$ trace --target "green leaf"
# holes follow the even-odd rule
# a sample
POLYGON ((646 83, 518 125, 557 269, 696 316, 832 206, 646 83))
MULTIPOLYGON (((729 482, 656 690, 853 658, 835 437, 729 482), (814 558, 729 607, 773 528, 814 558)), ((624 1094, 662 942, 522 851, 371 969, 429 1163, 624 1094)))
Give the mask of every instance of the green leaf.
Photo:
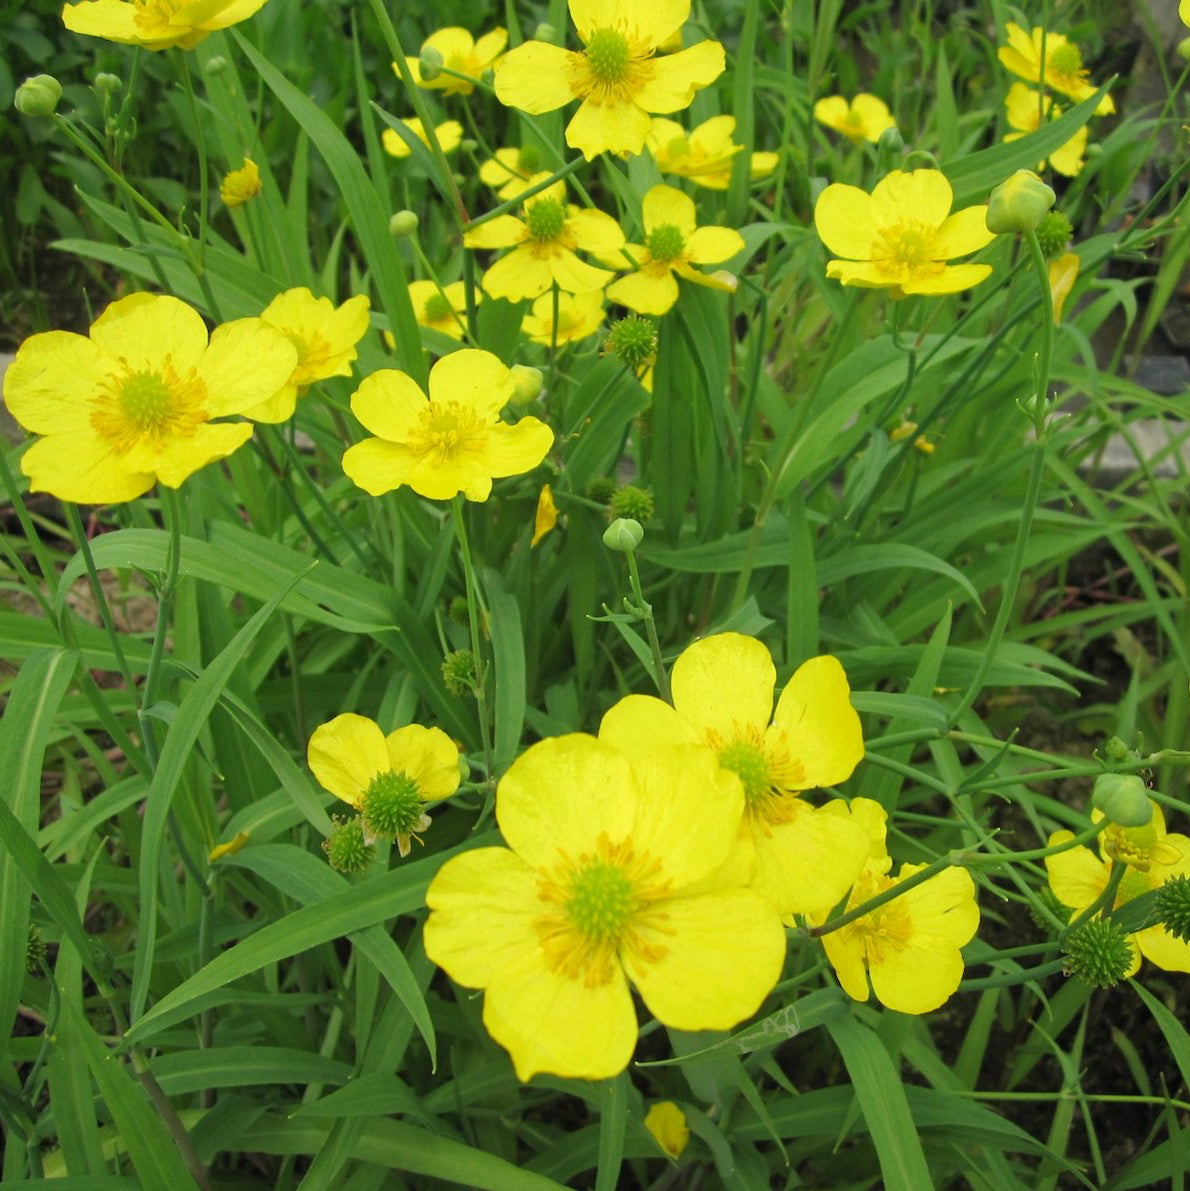
POLYGON ((346 1084, 353 1076, 352 1065, 306 1051, 293 1048, 258 1045, 240 1045, 162 1054, 151 1061, 151 1071, 165 1093, 172 1096, 209 1089, 274 1084, 292 1084, 302 1086, 312 1083, 346 1084))
POLYGON ((631 1086, 626 1072, 622 1072, 615 1078, 603 1081, 599 1090, 600 1115, 596 1191, 615 1191, 619 1184, 621 1168, 624 1155, 625 1130, 628 1112, 628 1094, 631 1086))
POLYGON ((480 574, 490 615, 490 630, 495 672, 494 711, 495 721, 495 765, 497 774, 503 773, 515 758, 520 745, 524 722, 526 701, 525 649, 518 600, 505 590, 499 572, 485 568, 480 574))
POLYGON ((1190 1036, 1180 1021, 1155 997, 1150 993, 1137 980, 1133 979, 1128 982, 1149 1011, 1162 1033, 1185 1084, 1190 1087, 1190 1036))

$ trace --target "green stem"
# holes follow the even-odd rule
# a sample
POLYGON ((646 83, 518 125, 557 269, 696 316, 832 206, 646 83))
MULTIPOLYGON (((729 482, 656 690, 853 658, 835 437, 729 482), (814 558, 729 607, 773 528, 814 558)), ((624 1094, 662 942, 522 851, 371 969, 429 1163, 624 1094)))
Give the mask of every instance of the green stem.
POLYGON ((952 854, 937 859, 918 872, 893 884, 878 894, 822 925, 808 928, 809 937, 819 937, 831 933, 871 913, 877 909, 935 876, 949 867, 955 867, 952 854))
POLYGON ((1108 880, 1099 896, 1078 915, 1072 918, 1062 935, 1063 939, 1075 928, 1092 917, 1105 907, 1112 908, 1120 884, 1128 868, 1127 864, 1118 860, 1113 860, 1108 880))
POLYGON ((672 703, 669 681, 662 654, 651 604, 646 601, 644 597, 634 550, 629 549, 625 551, 627 559, 631 586, 636 604, 636 610, 644 621, 653 661, 656 681, 660 696, 667 702, 672 703))
POLYGON ((494 787, 494 761, 489 722, 479 628, 481 612, 465 521, 462 496, 456 496, 451 503, 452 518, 457 539, 459 543, 464 572, 472 653, 475 660, 475 692, 487 782, 489 793, 494 787))
POLYGON ((163 517, 168 535, 166 574, 158 593, 157 619, 139 714, 145 748, 152 764, 156 764, 158 753, 155 728, 148 713, 157 701, 161 687, 165 641, 168 633, 172 604, 180 569, 181 541, 181 517, 175 490, 159 484, 163 517))

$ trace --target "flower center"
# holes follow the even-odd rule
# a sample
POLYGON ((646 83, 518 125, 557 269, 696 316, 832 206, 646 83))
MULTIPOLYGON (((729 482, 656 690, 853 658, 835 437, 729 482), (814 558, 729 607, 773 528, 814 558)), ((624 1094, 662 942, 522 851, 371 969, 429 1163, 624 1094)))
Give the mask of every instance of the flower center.
POLYGON ((185 380, 179 378, 168 356, 159 371, 125 372, 124 376, 110 375, 100 394, 93 401, 91 424, 100 435, 112 442, 116 451, 125 452, 146 439, 158 450, 168 438, 180 436, 189 437, 207 418, 205 385, 192 371, 185 380))
POLYGON ((938 259, 937 229, 917 222, 908 222, 880 229, 873 247, 873 261, 886 272, 892 274, 905 271, 933 273, 942 271, 945 267, 944 261, 938 259))
POLYGON ((614 86, 623 80, 628 70, 632 56, 627 38, 617 30, 609 28, 601 28, 594 31, 586 44, 585 55, 590 71, 597 83, 607 86, 614 86))
POLYGON ((539 243, 547 243, 556 240, 564 231, 566 214, 563 205, 554 198, 545 198, 528 205, 526 212, 526 225, 533 240, 539 243))
POLYGON ((141 28, 168 25, 176 12, 187 5, 188 0, 135 0, 134 23, 141 28))
POLYGON ((431 402, 421 413, 411 446, 425 455, 435 455, 439 465, 455 459, 480 441, 484 435, 485 425, 473 410, 457 402, 431 402))
POLYGON ((448 298, 440 292, 434 292, 426 300, 423 307, 423 317, 425 321, 432 324, 449 320, 453 320, 454 310, 448 298))
POLYGON ((671 224, 663 224, 653 229, 646 238, 646 245, 653 260, 668 263, 680 257, 684 248, 684 238, 680 228, 671 224))
POLYGON ((617 865, 597 861, 575 874, 571 883, 565 909, 567 917, 577 930, 593 942, 600 943, 617 941, 633 912, 633 895, 631 882, 622 868, 617 865))
POLYGON ((762 749, 749 741, 737 739, 721 749, 718 756, 719 764, 737 774, 742 782, 747 804, 751 806, 770 793, 771 785, 767 760, 762 749))
POLYGON ((403 771, 388 771, 375 774, 360 801, 359 808, 369 829, 376 835, 391 839, 409 835, 418 828, 424 812, 424 807, 417 782, 403 771))
MULTIPOLYGON (((877 909, 855 922, 851 927, 863 940, 869 964, 877 964, 883 962, 887 954, 903 950, 913 934, 913 924, 903 899, 898 898, 877 909)), ((864 895, 865 899, 883 891, 894 883, 887 878, 882 878, 875 888, 864 895)))
POLYGON ((1051 50, 1047 47, 1047 65, 1055 74, 1072 75, 1080 73, 1083 68, 1080 51, 1077 46, 1068 42, 1058 46, 1051 50))
POLYGON ((529 175, 537 173, 541 166, 541 154, 537 147, 530 145, 524 145, 517 152, 517 167, 519 171, 529 175))
POLYGON ((862 130, 864 123, 862 115, 856 109, 849 109, 843 122, 850 128, 857 131, 862 130))
POLYGON ((1128 828, 1113 825, 1105 830, 1103 838, 1103 851, 1107 856, 1121 861, 1142 873, 1147 873, 1153 864, 1170 865, 1176 863, 1181 857, 1181 851, 1158 835, 1156 827, 1152 821, 1144 826, 1128 828))
POLYGON ((691 151, 691 146, 688 137, 683 135, 672 138, 666 147, 666 151, 669 156, 674 157, 687 156, 691 151))

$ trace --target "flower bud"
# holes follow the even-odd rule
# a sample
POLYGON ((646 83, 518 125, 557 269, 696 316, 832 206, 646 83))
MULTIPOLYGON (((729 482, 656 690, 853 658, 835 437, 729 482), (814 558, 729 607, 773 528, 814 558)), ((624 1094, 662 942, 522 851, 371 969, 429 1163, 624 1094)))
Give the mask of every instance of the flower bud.
POLYGON ((1106 773, 1099 775, 1094 784, 1092 802, 1109 821, 1122 827, 1143 827, 1152 819, 1153 807, 1142 779, 1134 774, 1106 773))
POLYGON ((215 55, 208 60, 204 66, 203 69, 206 74, 213 77, 226 73, 229 67, 229 64, 226 58, 220 55, 215 55))
POLYGON ((1168 932, 1183 942, 1190 942, 1190 877, 1179 875, 1171 878, 1158 888, 1155 905, 1157 914, 1168 932))
POLYGON ((602 476, 589 481, 586 491, 586 496, 593 501, 600 504, 609 504, 618 486, 612 477, 602 476))
POLYGON ((119 92, 123 86, 121 78, 113 73, 101 72, 96 75, 93 85, 96 91, 105 96, 112 96, 119 92))
POLYGON ((1133 964, 1133 954, 1126 932, 1113 920, 1101 918, 1093 918, 1082 923, 1069 932, 1061 944, 1065 959, 1063 970, 1067 976, 1073 975, 1092 987, 1107 989, 1124 978, 1133 964))
POLYGON ((322 846, 332 868, 343 873, 358 873, 369 867, 375 858, 375 850, 372 844, 365 839, 362 819, 357 816, 346 818, 335 815, 333 819, 333 827, 330 835, 323 842, 322 846))
POLYGON ((467 153, 474 153, 478 148, 478 142, 472 138, 464 138, 460 143, 459 147, 462 152, 467 153))
POLYGON ((27 973, 34 975, 39 974, 46 962, 47 956, 47 947, 36 926, 30 922, 28 928, 25 965, 27 973))
POLYGON ((408 209, 397 212, 391 216, 389 224, 389 232, 393 237, 400 238, 412 236, 417 230, 419 221, 416 213, 408 209))
POLYGON ((440 51, 432 46, 428 45, 422 48, 419 58, 419 71, 422 81, 428 82, 436 79, 441 75, 444 59, 440 51))
POLYGON ((450 652, 443 660, 441 670, 444 684, 451 695, 459 697, 473 690, 475 685, 476 670, 474 654, 467 648, 450 652))
POLYGON ((554 43, 557 39, 557 29, 551 24, 546 22, 542 22, 537 25, 533 35, 533 40, 554 43))
POLYGON ((1184 61, 1190 62, 1190 37, 1180 40, 1176 48, 1177 55, 1184 61))
POLYGON ((997 235, 1034 230, 1056 201, 1055 192, 1032 171, 1022 169, 993 189, 989 197, 986 224, 988 230, 997 235))
POLYGON ((455 624, 465 626, 469 624, 470 616, 470 609, 468 601, 465 596, 454 596, 448 604, 448 615, 455 624))
POLYGON ((14 106, 19 113, 28 117, 44 117, 52 115, 63 93, 61 85, 52 75, 40 74, 27 79, 17 88, 14 99, 14 106))
POLYGON ((640 523, 634 519, 626 518, 617 518, 603 534, 603 541, 606 546, 613 550, 626 553, 635 550, 643 539, 644 531, 640 523))
POLYGON ((522 365, 513 365, 510 370, 515 387, 513 395, 510 399, 513 404, 520 405, 527 405, 539 396, 543 388, 543 375, 540 369, 534 367, 522 365))
POLYGON ((1117 736, 1112 736, 1106 740, 1103 747, 1105 755, 1113 762, 1120 762, 1129 758, 1134 755, 1125 742, 1117 736))

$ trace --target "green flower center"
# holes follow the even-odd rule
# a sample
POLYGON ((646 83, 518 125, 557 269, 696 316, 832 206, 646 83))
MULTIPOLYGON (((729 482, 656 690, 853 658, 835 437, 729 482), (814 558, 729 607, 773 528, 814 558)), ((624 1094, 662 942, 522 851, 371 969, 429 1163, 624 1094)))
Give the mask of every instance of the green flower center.
POLYGON ((635 371, 653 361, 657 348, 657 328, 650 320, 634 315, 630 315, 614 323, 607 336, 605 348, 635 371))
POLYGON ((585 54, 591 73, 597 82, 606 85, 613 85, 620 82, 627 72, 631 61, 631 51, 626 37, 616 30, 608 28, 594 30, 586 45, 585 54))
POLYGON ((722 748, 718 755, 719 765, 737 774, 743 785, 747 804, 751 805, 758 802, 770 792, 771 784, 768 761, 763 751, 751 742, 736 740, 722 748))
POLYGON ((541 154, 537 146, 526 145, 519 149, 517 155, 517 164, 518 170, 530 175, 538 172, 541 166, 541 154))
POLYGON ((133 374, 127 377, 120 389, 119 406, 128 424, 143 432, 162 426, 169 418, 174 406, 174 394, 163 378, 157 373, 142 372, 133 374))
POLYGON ((691 146, 688 137, 683 135, 672 138, 666 147, 667 154, 672 157, 678 157, 688 155, 691 150, 691 146))
POLYGON ((1080 51, 1076 45, 1068 43, 1055 47, 1051 52, 1048 46, 1046 52, 1047 64, 1052 71, 1058 74, 1079 74, 1083 68, 1080 51))
POLYGON ((646 238, 646 245, 653 260, 668 263, 680 257, 684 249, 684 236, 676 225, 664 224, 653 229, 646 238))
POLYGON ((418 825, 424 811, 418 783, 403 771, 389 771, 375 774, 360 802, 359 809, 369 829, 377 835, 392 839, 402 835, 409 836, 418 825))
POLYGON ((158 449, 168 438, 192 436, 199 425, 207 420, 205 384, 192 372, 185 379, 179 378, 168 356, 159 370, 110 374, 92 402, 91 423, 96 432, 111 442, 117 451, 124 452, 147 439, 158 449))
POLYGON ((619 865, 596 861, 573 876, 565 903, 566 916, 577 930, 589 941, 599 943, 615 943, 632 917, 634 900, 631 881, 619 865))
POLYGON ((565 225, 566 214, 563 205, 555 199, 545 198, 534 202, 527 207, 526 216, 526 224, 532 239, 540 243, 556 240, 561 234, 565 225))
POLYGON ((445 295, 440 292, 434 292, 426 300, 423 307, 423 316, 426 322, 431 323, 441 322, 452 318, 454 313, 452 305, 445 295))

